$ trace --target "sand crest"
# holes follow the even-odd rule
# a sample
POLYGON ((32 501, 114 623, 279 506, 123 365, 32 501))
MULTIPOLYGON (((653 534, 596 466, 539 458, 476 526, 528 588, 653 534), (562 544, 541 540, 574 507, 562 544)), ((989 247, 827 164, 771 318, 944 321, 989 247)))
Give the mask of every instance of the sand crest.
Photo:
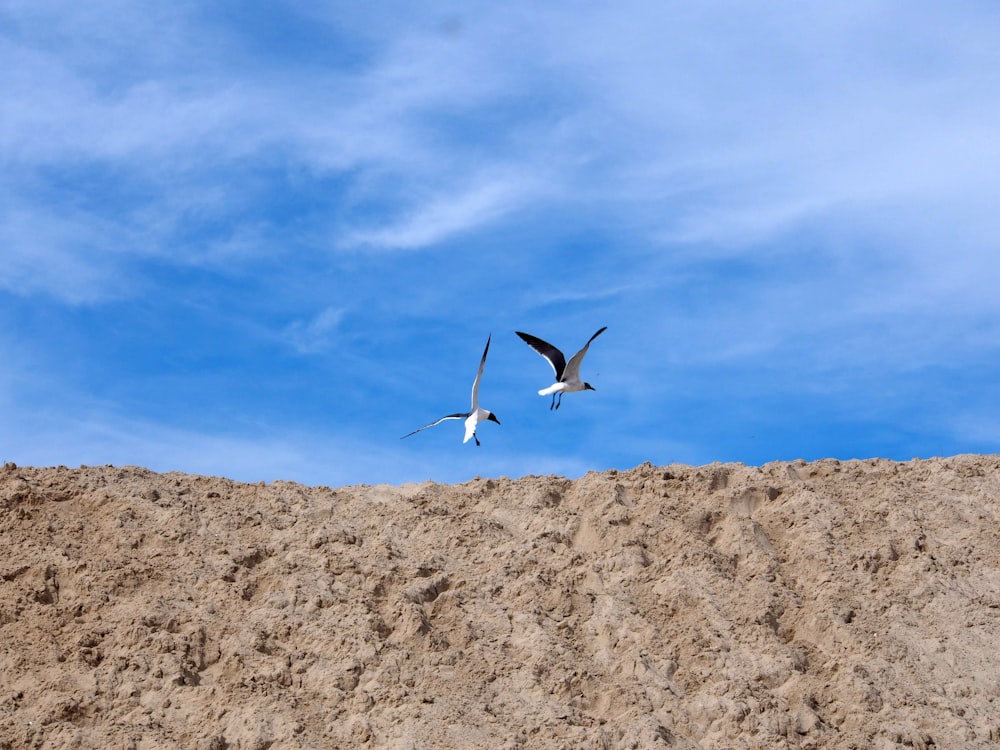
POLYGON ((781 462, 766 465, 652 466, 566 478, 482 479, 459 485, 309 487, 289 482, 255 484, 127 467, 29 468, 7 464, 0 472, 0 748, 200 748, 204 750, 284 748, 987 748, 1000 743, 1000 456, 959 456, 922 461, 781 462))

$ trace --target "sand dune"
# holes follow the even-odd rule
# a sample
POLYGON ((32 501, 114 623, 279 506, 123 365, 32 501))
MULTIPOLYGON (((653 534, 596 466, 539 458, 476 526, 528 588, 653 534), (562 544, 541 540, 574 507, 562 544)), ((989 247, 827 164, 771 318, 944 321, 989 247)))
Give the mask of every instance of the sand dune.
POLYGON ((460 485, 309 487, 289 482, 251 484, 127 467, 29 468, 6 465, 0 472, 0 734, 1 748, 470 748, 980 748, 1000 746, 1000 455, 904 462, 869 461, 654 467, 563 478, 480 479, 460 485))

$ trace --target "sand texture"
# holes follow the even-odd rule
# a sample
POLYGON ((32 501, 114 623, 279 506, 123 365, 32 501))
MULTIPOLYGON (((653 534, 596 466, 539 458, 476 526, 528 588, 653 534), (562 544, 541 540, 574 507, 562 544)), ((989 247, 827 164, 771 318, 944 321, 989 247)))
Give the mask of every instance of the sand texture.
POLYGON ((288 482, 252 484, 130 467, 28 468, 7 464, 0 473, 0 748, 196 748, 204 750, 287 748, 983 748, 1000 746, 1000 456, 959 456, 901 463, 885 460, 772 463, 759 468, 735 464, 652 466, 567 478, 480 479, 461 485, 310 487, 288 482))

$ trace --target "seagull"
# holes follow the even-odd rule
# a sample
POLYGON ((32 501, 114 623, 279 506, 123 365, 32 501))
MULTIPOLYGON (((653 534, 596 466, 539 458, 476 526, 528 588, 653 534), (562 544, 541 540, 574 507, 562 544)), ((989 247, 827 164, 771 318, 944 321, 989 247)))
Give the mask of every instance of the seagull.
POLYGON ((517 335, 548 361, 554 370, 556 382, 552 385, 537 392, 542 396, 552 394, 552 402, 549 409, 559 409, 563 393, 567 393, 588 390, 596 390, 589 383, 581 381, 579 377, 579 369, 591 343, 595 338, 606 330, 606 326, 598 330, 578 352, 566 363, 563 353, 552 345, 532 335, 516 330, 517 335))
POLYGON ((471 438, 475 440, 477 447, 481 444, 475 433, 478 423, 484 420, 500 423, 496 416, 491 412, 480 407, 478 396, 479 385, 489 348, 491 336, 490 335, 483 353, 478 372, 473 384, 472 391, 471 410, 466 413, 456 413, 445 416, 433 422, 423 426, 401 437, 403 439, 423 430, 437 425, 446 420, 453 419, 465 419, 465 436, 462 444, 468 442, 471 438))

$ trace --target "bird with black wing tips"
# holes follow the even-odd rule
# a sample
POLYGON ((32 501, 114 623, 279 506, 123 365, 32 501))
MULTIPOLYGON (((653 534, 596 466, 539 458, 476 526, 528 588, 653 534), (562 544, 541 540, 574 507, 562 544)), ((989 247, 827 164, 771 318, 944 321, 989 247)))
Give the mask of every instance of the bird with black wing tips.
POLYGON ((563 354, 558 348, 535 336, 519 331, 514 332, 524 341, 548 361, 555 374, 556 382, 552 385, 537 392, 540 396, 552 395, 551 409, 558 409, 561 404, 563 394, 587 390, 596 390, 593 386, 581 380, 579 372, 583 360, 593 340, 607 329, 606 325, 595 333, 588 341, 567 363, 563 354))
POLYGON ((479 386, 490 345, 491 335, 490 335, 483 353, 477 374, 473 384, 472 392, 471 408, 470 412, 449 414, 435 421, 423 426, 399 438, 403 439, 423 430, 437 425, 444 421, 452 419, 465 419, 465 435, 463 444, 471 439, 475 440, 477 447, 481 444, 476 434, 476 430, 479 423, 486 420, 501 424, 495 414, 479 406, 479 386))

